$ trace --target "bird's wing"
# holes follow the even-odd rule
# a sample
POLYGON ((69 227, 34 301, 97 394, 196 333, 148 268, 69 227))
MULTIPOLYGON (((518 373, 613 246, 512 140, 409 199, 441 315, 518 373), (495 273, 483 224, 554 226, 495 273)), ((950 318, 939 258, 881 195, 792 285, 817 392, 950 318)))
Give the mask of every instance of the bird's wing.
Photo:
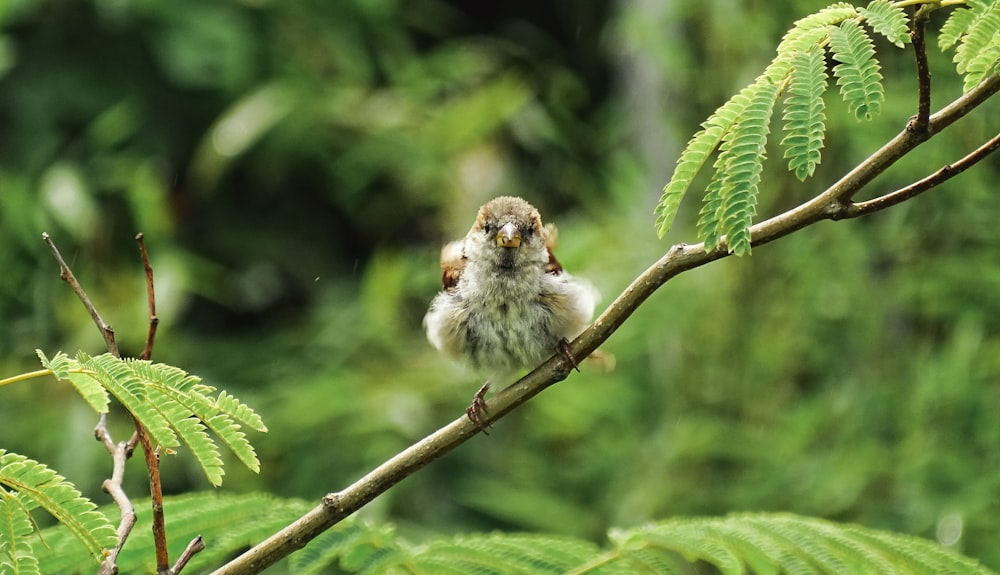
POLYGON ((442 248, 441 255, 442 282, 444 290, 449 290, 454 288, 458 283, 466 263, 466 258, 464 254, 464 240, 457 240, 448 243, 442 248))
POLYGON ((550 223, 544 226, 543 230, 548 256, 548 261, 546 265, 545 272, 555 275, 559 275, 564 271, 563 268, 554 255, 554 251, 558 235, 558 230, 554 224, 550 223))

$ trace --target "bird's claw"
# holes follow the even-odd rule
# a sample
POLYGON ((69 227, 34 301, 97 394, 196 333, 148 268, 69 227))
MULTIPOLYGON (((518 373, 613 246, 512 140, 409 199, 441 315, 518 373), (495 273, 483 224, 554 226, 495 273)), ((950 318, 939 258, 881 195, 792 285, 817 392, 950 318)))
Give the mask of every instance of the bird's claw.
POLYGON ((569 342, 566 338, 562 338, 558 343, 556 347, 557 352, 566 362, 570 367, 580 373, 579 365, 570 348, 569 342))
POLYGON ((485 395, 489 389, 490 385, 487 381, 475 394, 473 400, 469 407, 465 410, 469 420, 487 435, 490 424, 483 420, 489 412, 485 400, 485 395))

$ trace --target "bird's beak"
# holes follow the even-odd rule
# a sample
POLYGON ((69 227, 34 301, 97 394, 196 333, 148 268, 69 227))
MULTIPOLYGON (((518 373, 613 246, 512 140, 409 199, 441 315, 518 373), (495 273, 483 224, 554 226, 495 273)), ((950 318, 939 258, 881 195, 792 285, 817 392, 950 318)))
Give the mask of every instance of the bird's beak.
POLYGON ((521 245, 522 238, 521 234, 517 226, 513 222, 509 222, 501 227, 496 237, 497 246, 504 248, 517 248, 521 245))

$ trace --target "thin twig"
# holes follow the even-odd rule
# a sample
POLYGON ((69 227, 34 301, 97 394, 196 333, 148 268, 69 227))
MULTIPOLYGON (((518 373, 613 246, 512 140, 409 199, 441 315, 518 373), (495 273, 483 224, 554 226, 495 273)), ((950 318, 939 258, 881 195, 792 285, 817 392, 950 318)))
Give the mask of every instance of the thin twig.
POLYGON ((140 231, 135 238, 138 244, 144 267, 147 287, 147 294, 149 313, 149 325, 146 344, 140 359, 149 360, 151 357, 157 328, 159 323, 159 319, 156 313, 154 285, 153 278, 153 271, 146 248, 144 238, 144 236, 140 231))
POLYGON ((162 486, 159 470, 159 451, 153 447, 145 428, 135 419, 139 442, 143 449, 147 467, 150 486, 152 510, 152 531, 154 542, 158 575, 169 575, 170 567, 165 528, 165 520, 163 512, 162 486))
POLYGON ((99 575, 111 575, 117 572, 117 558, 136 521, 136 515, 133 505, 122 487, 126 461, 132 456, 135 444, 130 442, 123 442, 115 444, 106 426, 106 418, 103 413, 95 430, 95 437, 102 442, 112 455, 113 459, 113 472, 111 477, 102 483, 102 489, 109 494, 120 510, 120 521, 117 531, 117 545, 108 552, 98 571, 99 575))
MULTIPOLYGON (((300 548, 324 531, 350 515, 411 474, 475 436, 482 429, 464 415, 393 457, 342 491, 326 495, 322 502, 297 520, 215 571, 212 575, 247 575, 260 572, 300 548)), ((968 113, 1000 89, 1000 76, 993 75, 930 118, 925 137, 906 130, 835 184, 808 202, 751 227, 751 244, 757 247, 822 220, 845 218, 850 198, 907 152, 968 113)), ((569 347, 572 356, 580 362, 607 340, 651 294, 677 274, 731 255, 722 248, 706 252, 703 243, 690 246, 678 244, 640 275, 569 347)), ((482 425, 495 421, 550 386, 566 378, 571 368, 568 361, 556 354, 520 380, 501 391, 488 401, 488 411, 482 425)))
POLYGON ((199 552, 205 549, 205 544, 201 536, 197 535, 187 546, 173 566, 170 571, 170 575, 178 575, 192 558, 199 552))
MULTIPOLYGON (((151 442, 145 429, 137 419, 133 418, 135 422, 137 437, 143 448, 148 474, 150 486, 152 514, 152 530, 156 552, 157 574, 167 575, 180 572, 171 569, 169 565, 169 555, 166 536, 162 488, 159 469, 159 451, 153 449, 151 442)), ((151 359, 156 331, 159 322, 155 308, 155 294, 153 280, 153 270, 148 255, 143 234, 139 232, 136 238, 144 268, 147 288, 147 297, 150 323, 145 347, 141 359, 147 360, 151 359)), ((204 548, 203 544, 199 549, 188 548, 192 555, 204 548)), ((189 558, 182 563, 180 569, 188 562, 189 558)))
POLYGON ((928 127, 931 105, 931 79, 926 50, 925 26, 932 8, 924 4, 915 10, 910 32, 910 36, 914 51, 918 84, 918 100, 917 113, 911 121, 910 128, 919 132, 925 132, 928 127))
POLYGON ((853 204, 848 209, 846 217, 856 217, 876 212, 900 203, 935 187, 966 170, 1000 148, 1000 133, 974 151, 957 161, 942 167, 932 174, 910 185, 870 200, 853 204))
POLYGON ((50 248, 60 267, 60 278, 67 282, 80 299, 104 337, 108 351, 116 357, 120 357, 113 327, 105 322, 77 280, 48 233, 42 232, 42 238, 50 248))

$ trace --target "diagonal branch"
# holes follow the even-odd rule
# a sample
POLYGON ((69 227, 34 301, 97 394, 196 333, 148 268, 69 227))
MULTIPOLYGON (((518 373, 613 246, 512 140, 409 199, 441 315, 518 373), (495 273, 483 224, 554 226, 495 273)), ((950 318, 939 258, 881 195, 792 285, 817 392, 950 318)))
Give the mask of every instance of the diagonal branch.
POLYGON ((60 278, 66 282, 76 294, 90 314, 105 340, 108 351, 116 357, 120 357, 113 327, 105 322, 87 295, 51 238, 48 233, 43 232, 42 238, 50 248, 60 267, 60 278))
MULTIPOLYGON (((398 454, 343 490, 324 497, 321 503, 294 522, 215 571, 213 575, 246 575, 259 572, 304 546, 319 534, 353 513, 408 476, 459 446, 481 430, 464 415, 398 454)), ((967 114, 1000 90, 1000 76, 993 75, 928 119, 927 130, 920 133, 906 129, 835 184, 808 202, 750 228, 753 246, 767 243, 822 220, 847 218, 851 198, 896 161, 921 143, 967 114)), ((655 290, 680 273, 729 256, 725 247, 706 252, 704 244, 691 245, 677 244, 629 285, 621 295, 570 346, 571 355, 578 361, 588 356, 610 337, 655 290)), ((550 386, 566 378, 570 372, 570 363, 557 353, 533 371, 489 400, 485 424, 495 421, 550 386)), ((945 179, 956 174, 953 170, 945 179)))
POLYGON ((985 158, 990 154, 1000 149, 1000 133, 969 154, 957 161, 944 166, 932 174, 908 186, 867 201, 855 203, 848 208, 846 218, 857 217, 882 210, 907 200, 934 187, 963 172, 985 158))

